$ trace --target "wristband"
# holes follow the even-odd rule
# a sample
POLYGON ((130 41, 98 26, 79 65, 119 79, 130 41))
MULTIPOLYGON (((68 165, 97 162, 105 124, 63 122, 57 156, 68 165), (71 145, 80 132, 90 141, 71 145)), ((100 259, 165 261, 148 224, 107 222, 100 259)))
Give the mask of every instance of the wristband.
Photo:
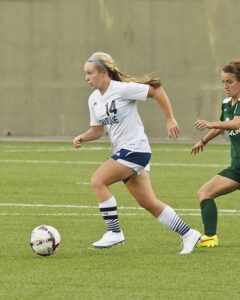
POLYGON ((204 138, 201 138, 201 141, 203 145, 205 145, 209 142, 206 142, 202 139, 204 138))

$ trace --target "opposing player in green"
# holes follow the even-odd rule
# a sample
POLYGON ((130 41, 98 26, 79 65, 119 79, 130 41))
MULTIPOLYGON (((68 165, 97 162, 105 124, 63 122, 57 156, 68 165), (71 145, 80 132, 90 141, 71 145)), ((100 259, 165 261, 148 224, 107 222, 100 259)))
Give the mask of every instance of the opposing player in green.
POLYGON ((213 177, 198 190, 197 194, 197 198, 200 203, 202 219, 204 226, 204 234, 196 247, 213 247, 218 246, 217 227, 217 208, 214 199, 222 195, 230 193, 236 190, 240 189, 240 60, 233 60, 223 67, 221 74, 221 78, 225 92, 228 97, 224 99, 222 104, 220 121, 211 122, 204 120, 197 120, 194 125, 195 129, 201 131, 207 128, 210 130, 201 140, 194 145, 191 151, 192 154, 196 154, 203 151, 204 146, 210 141, 225 131, 230 138, 231 146, 231 165, 213 177))

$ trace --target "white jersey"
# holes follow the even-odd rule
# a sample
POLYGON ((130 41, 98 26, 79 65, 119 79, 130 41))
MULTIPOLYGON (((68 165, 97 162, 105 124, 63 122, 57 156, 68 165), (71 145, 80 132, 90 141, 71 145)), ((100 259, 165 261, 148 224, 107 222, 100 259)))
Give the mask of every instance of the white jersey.
POLYGON ((151 152, 150 146, 146 134, 145 134, 143 125, 137 109, 137 104, 136 100, 146 101, 149 89, 149 85, 136 83, 130 83, 115 81, 112 80, 106 92, 102 96, 98 89, 93 92, 89 97, 90 125, 95 126, 104 125, 110 139, 114 153, 122 148, 137 152, 151 152))

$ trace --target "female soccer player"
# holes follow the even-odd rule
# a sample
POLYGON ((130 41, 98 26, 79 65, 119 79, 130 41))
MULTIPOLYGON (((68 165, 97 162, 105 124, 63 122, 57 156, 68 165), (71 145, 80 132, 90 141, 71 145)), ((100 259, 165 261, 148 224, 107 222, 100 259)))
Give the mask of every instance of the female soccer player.
POLYGON ((197 193, 197 198, 200 203, 202 219, 204 226, 204 234, 197 246, 200 247, 213 247, 218 246, 218 238, 216 234, 217 230, 217 209, 214 198, 230 193, 240 188, 240 60, 234 60, 223 67, 221 74, 221 78, 225 92, 228 97, 224 99, 222 104, 220 121, 211 122, 204 120, 197 120, 194 125, 195 129, 202 131, 206 128, 211 130, 197 143, 192 148, 191 153, 195 155, 200 151, 202 151, 209 141, 225 131, 229 136, 231 144, 231 166, 223 170, 212 178, 199 189, 197 193))
POLYGON ((93 247, 100 248, 106 248, 114 245, 123 243, 125 239, 119 224, 116 200, 109 187, 114 183, 122 180, 130 193, 142 207, 149 211, 158 221, 179 234, 183 240, 183 248, 180 254, 187 254, 192 252, 201 235, 198 231, 191 229, 175 212, 171 207, 157 199, 152 189, 149 172, 149 163, 151 155, 151 149, 140 117, 137 108, 137 101, 146 101, 147 97, 154 97, 163 111, 166 118, 167 129, 169 138, 176 140, 179 134, 179 127, 174 117, 169 99, 161 85, 160 80, 147 75, 139 78, 135 78, 124 74, 116 67, 111 56, 105 53, 97 52, 92 55, 85 63, 84 68, 86 75, 85 79, 93 91, 89 98, 90 122, 90 127, 88 131, 74 138, 74 145, 77 149, 85 142, 95 140, 103 136, 105 128, 112 143, 113 153, 112 157, 104 162, 94 173, 91 180, 91 185, 99 203, 99 208, 107 227, 107 231, 99 241, 92 243, 93 247))

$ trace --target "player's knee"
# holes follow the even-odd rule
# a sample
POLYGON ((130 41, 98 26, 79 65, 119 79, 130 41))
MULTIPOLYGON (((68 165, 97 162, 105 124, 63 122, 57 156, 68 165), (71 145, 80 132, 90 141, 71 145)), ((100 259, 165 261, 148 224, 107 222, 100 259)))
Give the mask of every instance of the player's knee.
POLYGON ((202 192, 201 194, 201 189, 199 189, 196 194, 196 198, 198 202, 200 202, 201 196, 202 192))
POLYGON ((209 194, 205 188, 200 188, 197 192, 196 197, 198 201, 199 202, 200 202, 205 199, 208 199, 210 197, 209 194))
POLYGON ((147 209, 148 205, 145 200, 144 202, 142 198, 136 198, 137 203, 142 207, 142 208, 147 209))
POLYGON ((91 182, 90 182, 92 190, 95 191, 100 189, 103 185, 103 183, 100 177, 95 175, 93 175, 91 179, 91 182))
POLYGON ((138 198, 136 199, 138 203, 141 207, 145 209, 151 213, 156 209, 156 206, 158 206, 158 201, 157 201, 154 199, 140 198, 138 198))

